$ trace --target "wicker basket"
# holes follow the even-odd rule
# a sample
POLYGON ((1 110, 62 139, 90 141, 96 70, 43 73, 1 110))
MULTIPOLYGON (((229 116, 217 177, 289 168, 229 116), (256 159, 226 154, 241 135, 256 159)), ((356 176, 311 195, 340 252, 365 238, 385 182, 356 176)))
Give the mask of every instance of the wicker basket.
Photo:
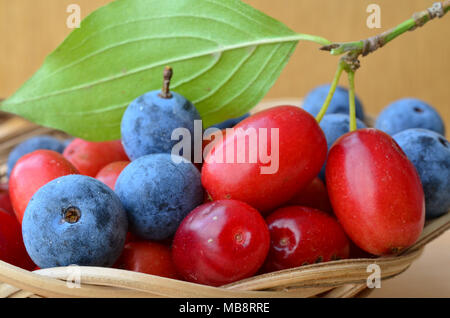
MULTIPOLYGON (((76 267, 80 285, 76 289, 72 283, 73 267, 63 267, 46 269, 30 272, 0 261, 0 297, 16 297, 20 298, 33 297, 190 297, 246 298, 295 297, 353 297, 366 295, 369 291, 366 282, 368 277, 367 266, 374 263, 380 266, 382 279, 391 278, 405 271, 421 254, 424 246, 450 228, 450 213, 427 223, 419 240, 412 246, 397 256, 368 259, 351 259, 304 266, 257 276, 217 288, 124 270, 95 267, 76 267)), ((0 172, 4 179, 5 164, 9 151, 20 142, 34 135, 49 134, 65 137, 62 133, 35 125, 17 117, 0 115, 0 172)), ((283 100, 288 104, 294 103, 283 100)))

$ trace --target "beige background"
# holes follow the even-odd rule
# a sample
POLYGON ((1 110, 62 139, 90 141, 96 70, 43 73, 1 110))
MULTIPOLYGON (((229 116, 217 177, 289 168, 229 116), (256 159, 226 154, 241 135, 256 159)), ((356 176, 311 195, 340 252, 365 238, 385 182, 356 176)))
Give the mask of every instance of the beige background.
MULTIPOLYGON (((429 102, 438 109, 450 131, 450 75, 450 15, 443 19, 434 21, 419 30, 404 35, 374 54, 362 59, 362 67, 357 74, 356 89, 368 113, 376 114, 391 101, 406 96, 417 97, 429 102)), ((44 59, 64 38, 70 31, 66 26, 68 4, 75 3, 80 4, 83 18, 93 10, 109 2, 108 0, 0 0, 0 97, 8 97, 39 68, 44 59)), ((335 41, 349 41, 365 38, 395 25, 409 17, 412 13, 429 7, 434 1, 421 0, 245 0, 249 4, 282 21, 297 32, 320 35, 335 41), (382 29, 369 29, 366 25, 366 9, 369 3, 378 3, 381 8, 382 29)), ((374 292, 372 296, 407 296, 416 297, 421 296, 450 297, 450 231, 428 246, 422 258, 400 277, 384 282, 381 289, 374 292)), ((278 81, 269 93, 267 98, 301 97, 317 85, 330 81, 335 71, 337 59, 324 52, 319 52, 316 44, 306 43, 299 46, 278 81)))
MULTIPOLYGON (((357 92, 369 112, 375 114, 390 102, 401 97, 410 96, 421 98, 435 106, 444 118, 450 128, 450 87, 449 83, 450 63, 449 55, 450 49, 450 16, 443 19, 433 21, 422 29, 404 35, 374 54, 362 59, 362 68, 358 71, 356 84, 357 92)), ((67 13, 66 9, 68 4, 75 3, 80 4, 83 18, 93 10, 109 2, 108 0, 0 0, 0 97, 9 96, 28 78, 38 69, 46 55, 54 49, 70 31, 66 26, 67 13)), ((434 0, 246 0, 245 2, 282 21, 294 30, 298 32, 320 35, 334 41, 348 41, 361 39, 379 33, 380 29, 369 29, 366 25, 366 20, 369 14, 365 12, 369 3, 378 3, 381 8, 382 31, 410 17, 413 12, 420 11, 431 5, 434 0)), ((318 46, 312 43, 304 43, 299 46, 278 81, 269 93, 267 97, 301 97, 316 85, 330 81, 335 71, 337 59, 328 54, 317 50, 318 46)), ((344 77, 341 84, 347 84, 344 77)))

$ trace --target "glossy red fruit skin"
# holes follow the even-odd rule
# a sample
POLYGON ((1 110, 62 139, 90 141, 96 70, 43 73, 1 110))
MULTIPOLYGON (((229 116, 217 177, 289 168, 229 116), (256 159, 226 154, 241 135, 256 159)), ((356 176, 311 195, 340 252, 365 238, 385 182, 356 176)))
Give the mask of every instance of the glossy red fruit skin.
POLYGON ((13 208, 11 202, 9 193, 8 184, 6 183, 2 184, 0 184, 0 209, 2 209, 12 215, 15 216, 13 208))
MULTIPOLYGON (((221 140, 225 138, 226 134, 226 130, 222 129, 221 131, 220 129, 220 137, 216 137, 216 134, 210 134, 205 137, 202 141, 202 158, 205 158, 205 150, 207 155, 214 146, 216 144, 221 140)), ((199 163, 194 163, 194 164, 198 169, 201 173, 202 170, 203 162, 199 163)))
POLYGON ((114 190, 117 179, 122 171, 130 162, 128 161, 118 161, 106 165, 98 172, 95 178, 105 184, 113 190, 114 190))
POLYGON ((350 242, 350 249, 349 258, 353 259, 370 258, 374 258, 378 257, 367 252, 358 247, 356 244, 351 241, 350 242))
POLYGON ((130 242, 125 245, 122 253, 115 266, 117 268, 169 278, 178 279, 179 277, 172 260, 170 247, 159 243, 147 241, 136 241, 134 242, 130 242))
MULTIPOLYGON (((270 140, 271 128, 279 128, 279 157, 278 172, 271 174, 261 174, 261 167, 267 167, 271 164, 264 164, 258 159, 258 163, 237 163, 237 140, 245 138, 246 152, 246 158, 249 157, 248 145, 250 140, 242 134, 238 135, 232 134, 214 146, 207 158, 202 170, 202 182, 205 188, 214 200, 225 199, 231 199, 240 200, 249 204, 265 215, 269 212, 285 203, 294 196, 296 192, 305 187, 317 176, 325 160, 327 152, 327 145, 325 136, 314 118, 308 113, 300 108, 293 106, 279 106, 258 113, 246 119, 237 125, 234 129, 241 128, 245 130, 253 127, 258 133, 260 128, 267 128, 267 140, 270 140), (224 153, 234 143, 235 148, 234 163, 217 163, 219 157, 217 149, 222 148, 224 153)), ((271 144, 269 143, 267 153, 272 153, 271 144)))
POLYGON ((326 168, 326 180, 328 192, 335 214, 352 241, 362 249, 370 254, 379 255, 394 254, 414 244, 423 230, 425 216, 424 195, 419 176, 415 168, 397 144, 388 134, 375 129, 369 128, 355 131, 342 136, 333 146, 330 151, 326 168))
POLYGON ((76 138, 67 146, 63 153, 64 157, 72 163, 78 170, 80 174, 95 177, 100 170, 108 164, 117 161, 130 161, 124 150, 120 140, 101 142, 91 142, 78 138, 76 138))
POLYGON ((48 150, 38 150, 24 156, 18 160, 10 175, 9 182, 9 187, 11 202, 16 216, 21 224, 26 207, 31 198, 38 189, 49 182, 59 177, 72 174, 78 174, 77 169, 60 154, 54 151, 48 150))
POLYGON ((309 207, 317 209, 321 211, 326 212, 332 214, 332 209, 327 190, 323 182, 320 178, 316 177, 310 184, 298 192, 294 196, 288 203, 288 205, 293 205, 309 207))
POLYGON ((195 209, 185 218, 176 232, 172 247, 172 256, 179 274, 187 281, 214 286, 219 286, 252 276, 262 265, 267 255, 270 239, 267 225, 259 212, 244 202, 233 200, 220 200, 201 205, 195 209))
POLYGON ((25 248, 23 241, 21 227, 16 218, 0 208, 0 260, 27 270, 33 270, 36 266, 29 256, 25 248))
POLYGON ((268 216, 266 220, 268 225, 271 239, 271 243, 269 253, 263 269, 268 272, 297 267, 299 266, 340 259, 348 258, 349 254, 349 241, 344 231, 335 218, 324 212, 309 207, 291 206, 278 209, 268 216))
POLYGON ((221 141, 226 138, 226 129, 223 129, 219 131, 221 132, 217 132, 213 134, 210 134, 207 136, 205 138, 202 142, 202 152, 205 153, 203 152, 209 153, 214 147, 217 144, 221 141))

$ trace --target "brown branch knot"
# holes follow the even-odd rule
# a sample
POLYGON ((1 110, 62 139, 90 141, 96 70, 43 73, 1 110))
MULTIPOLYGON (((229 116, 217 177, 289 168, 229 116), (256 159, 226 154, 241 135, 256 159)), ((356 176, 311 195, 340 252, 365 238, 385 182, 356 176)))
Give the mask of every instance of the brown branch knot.
MULTIPOLYGON (((443 3, 441 2, 435 2, 431 7, 421 12, 415 13, 412 18, 414 19, 415 23, 415 27, 410 30, 410 31, 414 31, 416 28, 421 27, 428 21, 433 19, 437 17, 442 18, 445 14, 445 7, 443 3)), ((446 5, 448 5, 447 2, 446 5)))
POLYGON ((359 53, 350 52, 345 55, 341 57, 341 62, 343 62, 345 66, 345 69, 347 72, 350 71, 356 72, 360 67, 361 66, 360 61, 358 58, 359 57, 359 53))
POLYGON ((363 41, 363 49, 361 53, 364 57, 371 53, 384 46, 385 44, 385 37, 386 33, 382 33, 382 34, 377 35, 364 40, 363 41))
POLYGON ((435 2, 432 7, 428 8, 427 10, 429 13, 430 19, 434 19, 436 17, 442 18, 445 15, 444 6, 442 2, 435 2))

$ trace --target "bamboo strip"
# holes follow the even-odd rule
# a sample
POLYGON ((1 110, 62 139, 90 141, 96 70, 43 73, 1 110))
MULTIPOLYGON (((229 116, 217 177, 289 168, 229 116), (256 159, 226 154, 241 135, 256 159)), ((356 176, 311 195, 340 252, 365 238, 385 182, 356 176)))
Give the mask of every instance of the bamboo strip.
POLYGON ((351 298, 356 296, 360 293, 367 289, 368 289, 366 284, 350 284, 346 285, 340 286, 323 295, 324 298, 351 298))
POLYGON ((34 295, 33 293, 28 291, 22 290, 19 291, 10 295, 9 298, 29 298, 29 297, 34 295))
POLYGON ((412 262, 420 256, 422 250, 416 250, 408 254, 401 257, 396 257, 369 259, 350 259, 303 266, 298 268, 290 269, 262 275, 241 281, 225 286, 230 289, 247 290, 257 290, 282 286, 289 286, 293 285, 305 287, 335 286, 352 283, 364 283, 368 277, 367 268, 370 264, 378 264, 381 268, 381 277, 384 278, 390 277, 405 270, 412 262))
POLYGON ((20 291, 20 289, 10 285, 3 283, 4 284, 0 284, 0 298, 6 298, 15 293, 19 291, 20 291))

